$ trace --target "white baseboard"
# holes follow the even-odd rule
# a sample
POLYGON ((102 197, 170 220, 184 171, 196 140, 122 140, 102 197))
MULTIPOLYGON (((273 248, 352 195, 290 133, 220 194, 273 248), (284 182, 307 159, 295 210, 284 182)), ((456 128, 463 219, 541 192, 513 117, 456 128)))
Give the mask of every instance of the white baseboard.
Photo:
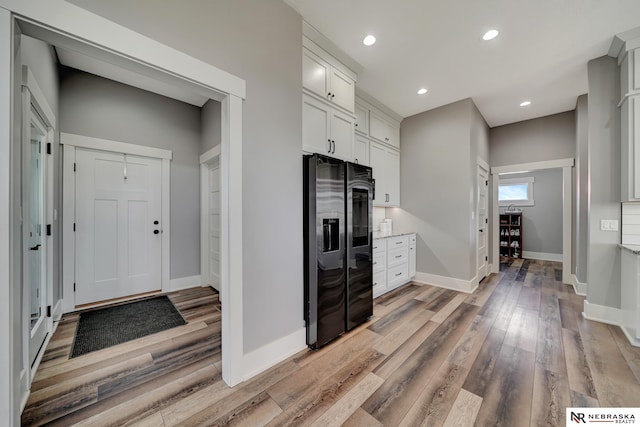
POLYGON ((545 253, 526 251, 522 251, 522 257, 528 259, 532 259, 548 261, 552 261, 561 262, 563 261, 563 257, 562 253, 558 254, 554 253, 545 253))
POLYGON ((163 289, 162 292, 170 292, 189 288, 201 286, 202 283, 200 274, 194 276, 184 277, 175 279, 171 279, 169 283, 169 289, 163 289))
POLYGON ((622 313, 621 309, 589 303, 586 299, 584 302, 584 308, 583 315, 586 319, 619 326, 622 324, 622 313))
POLYGON ((615 308, 589 303, 586 299, 584 302, 584 310, 583 314, 584 318, 620 327, 626 337, 631 344, 636 347, 640 347, 640 340, 635 335, 635 331, 631 328, 624 325, 624 313, 622 309, 615 308))
POLYGON ((243 382, 266 370, 302 350, 306 348, 306 328, 302 328, 290 334, 244 355, 243 360, 243 372, 244 370, 243 382))
POLYGON ((577 295, 586 296, 587 294, 587 284, 585 283, 580 282, 575 274, 572 274, 572 284, 574 288, 574 290, 577 295))
POLYGON ((467 293, 473 293, 478 286, 477 276, 470 280, 465 280, 449 277, 420 272, 417 272, 413 280, 416 282, 435 286, 467 293))

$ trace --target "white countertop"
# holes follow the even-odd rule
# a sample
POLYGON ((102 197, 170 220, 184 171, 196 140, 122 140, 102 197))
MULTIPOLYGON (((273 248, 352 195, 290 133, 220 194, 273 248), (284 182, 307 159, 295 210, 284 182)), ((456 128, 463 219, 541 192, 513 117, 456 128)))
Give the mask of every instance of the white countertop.
MULTIPOLYGON (((373 239, 375 240, 379 239, 383 239, 408 235, 416 234, 415 232, 403 233, 394 233, 390 235, 386 236, 381 236, 379 232, 373 232, 373 239)), ((639 249, 640 251, 640 246, 639 249)))
POLYGON ((640 245, 634 245, 622 244, 618 244, 618 248, 619 246, 620 248, 628 251, 636 255, 640 255, 640 245))

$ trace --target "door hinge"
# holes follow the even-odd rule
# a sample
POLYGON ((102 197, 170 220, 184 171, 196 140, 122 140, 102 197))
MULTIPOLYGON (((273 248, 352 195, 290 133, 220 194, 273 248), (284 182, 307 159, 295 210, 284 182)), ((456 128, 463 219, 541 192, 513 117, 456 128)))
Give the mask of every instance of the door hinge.
POLYGON ((74 163, 73 167, 73 171, 76 172, 77 168, 76 163, 74 163))
POLYGON ((52 145, 51 143, 47 143, 46 148, 46 153, 50 155, 51 153, 52 155, 52 145))
POLYGON ((46 227, 46 234, 47 236, 51 236, 52 234, 52 229, 51 224, 47 224, 46 227))
POLYGON ((488 186, 488 180, 485 180, 485 186, 488 186))
POLYGON ((488 224, 488 218, 485 218, 485 223, 488 224))
POLYGON ((51 317, 52 313, 51 312, 51 305, 50 305, 48 306, 47 307, 47 317, 51 317))

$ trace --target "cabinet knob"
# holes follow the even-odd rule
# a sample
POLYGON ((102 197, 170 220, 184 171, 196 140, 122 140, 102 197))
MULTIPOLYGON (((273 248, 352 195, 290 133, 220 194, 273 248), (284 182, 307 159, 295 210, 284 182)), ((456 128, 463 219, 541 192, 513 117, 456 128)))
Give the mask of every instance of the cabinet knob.
POLYGON ((155 229, 157 230, 153 230, 153 234, 159 234, 159 230, 155 229))

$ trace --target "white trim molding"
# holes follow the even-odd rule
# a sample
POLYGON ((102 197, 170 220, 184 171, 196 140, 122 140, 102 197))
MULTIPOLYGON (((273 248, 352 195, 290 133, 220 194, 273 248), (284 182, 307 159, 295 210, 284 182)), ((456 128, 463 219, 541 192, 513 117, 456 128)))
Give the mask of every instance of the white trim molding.
POLYGON ((412 281, 420 283, 467 293, 473 293, 478 287, 477 276, 470 280, 466 280, 432 274, 421 272, 416 272, 416 274, 412 281))
POLYGON ((577 295, 586 296, 587 294, 587 284, 585 283, 580 282, 576 275, 572 273, 572 281, 571 283, 574 288, 574 290, 577 295))
POLYGON ((285 359, 305 349, 306 347, 306 328, 302 328, 288 335, 250 352, 244 355, 245 371, 244 381, 275 365, 285 359))
POLYGON ((522 257, 526 259, 534 259, 539 260, 550 261, 563 262, 563 254, 549 253, 536 252, 528 251, 522 251, 522 257))
POLYGON ((186 289, 198 287, 202 286, 201 275, 195 275, 193 276, 184 277, 180 278, 170 279, 168 288, 166 291, 163 287, 163 292, 171 292, 186 289))
POLYGON ((199 159, 201 165, 202 164, 207 163, 219 156, 220 156, 221 151, 221 147, 222 146, 218 145, 213 148, 202 154, 199 159))
POLYGON ((172 159, 172 151, 164 149, 116 141, 75 134, 60 132, 60 143, 63 145, 70 145, 75 147, 120 153, 162 159, 172 159))
POLYGON ((13 74, 12 66, 13 50, 13 20, 9 11, 0 8, 0 75, 6 76, 0 79, 0 237, 0 270, 0 326, 0 413, 7 425, 18 425, 20 421, 19 411, 20 399, 16 394, 16 379, 20 377, 14 371, 21 369, 14 357, 14 323, 13 319, 14 311, 13 298, 16 291, 12 271, 12 252, 11 247, 14 236, 11 226, 13 222, 11 196, 12 179, 11 175, 12 171, 11 163, 12 155, 12 132, 19 131, 12 128, 12 79, 8 77, 13 74))
POLYGON ((589 303, 585 298, 584 305, 583 317, 587 319, 613 325, 620 326, 622 322, 622 312, 620 309, 596 304, 589 303))
POLYGON ((545 161, 526 163, 493 167, 491 169, 491 174, 504 174, 515 173, 525 171, 532 171, 536 170, 556 168, 573 167, 574 165, 574 158, 567 158, 565 159, 561 159, 545 161))
POLYGON ((563 269, 562 278, 563 283, 568 284, 572 284, 572 279, 571 275, 572 267, 572 206, 573 202, 572 187, 572 169, 575 163, 573 158, 554 160, 493 167, 492 166, 491 171, 493 182, 493 202, 492 245, 493 249, 492 254, 492 262, 496 270, 499 263, 499 217, 498 194, 498 175, 526 171, 531 171, 555 168, 562 168, 563 173, 562 192, 563 201, 562 222, 563 247, 562 258, 563 269))

